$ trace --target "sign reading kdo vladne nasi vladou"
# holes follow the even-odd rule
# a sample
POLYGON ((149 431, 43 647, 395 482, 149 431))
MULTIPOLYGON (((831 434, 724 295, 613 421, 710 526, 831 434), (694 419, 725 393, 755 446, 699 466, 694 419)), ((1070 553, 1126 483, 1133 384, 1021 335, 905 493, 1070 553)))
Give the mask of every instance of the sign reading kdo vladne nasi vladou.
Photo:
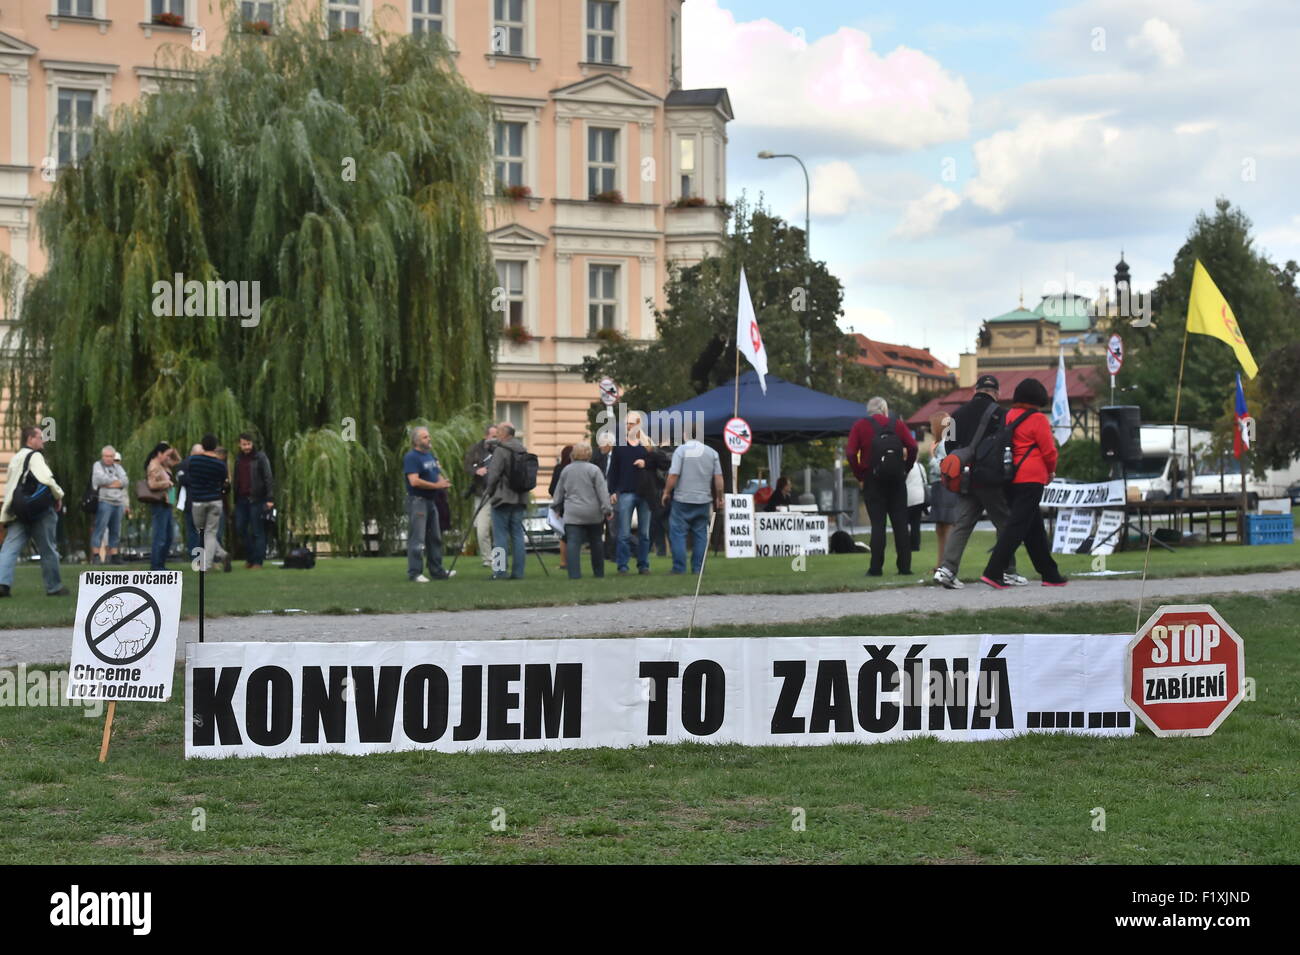
POLYGON ((81 574, 71 656, 68 698, 116 701, 164 701, 170 699, 176 658, 183 575, 178 571, 138 571, 134 572, 89 572, 81 574))

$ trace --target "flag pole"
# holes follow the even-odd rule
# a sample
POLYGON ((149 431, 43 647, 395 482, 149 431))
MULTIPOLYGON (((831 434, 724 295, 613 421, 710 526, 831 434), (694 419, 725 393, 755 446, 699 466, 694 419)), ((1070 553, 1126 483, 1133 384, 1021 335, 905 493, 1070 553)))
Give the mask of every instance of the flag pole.
MULTIPOLYGON (((733 381, 733 418, 738 417, 739 383, 740 364, 739 359, 739 339, 737 338, 735 345, 735 375, 733 381)), ((732 494, 739 494, 737 456, 732 453, 732 494)))
POLYGON ((1181 398, 1181 389, 1184 372, 1185 359, 1188 336, 1188 331, 1185 325, 1184 339, 1182 346, 1177 384, 1176 389, 1176 398, 1175 411, 1173 421, 1175 428, 1179 421, 1180 406, 1181 398))

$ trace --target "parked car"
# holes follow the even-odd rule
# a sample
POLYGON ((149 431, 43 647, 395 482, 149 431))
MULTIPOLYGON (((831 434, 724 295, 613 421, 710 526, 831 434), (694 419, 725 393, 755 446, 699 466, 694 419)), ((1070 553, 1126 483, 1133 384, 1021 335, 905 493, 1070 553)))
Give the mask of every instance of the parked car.
POLYGON ((526 550, 551 551, 559 552, 560 535, 550 523, 547 518, 549 502, 541 502, 533 505, 524 518, 526 550))

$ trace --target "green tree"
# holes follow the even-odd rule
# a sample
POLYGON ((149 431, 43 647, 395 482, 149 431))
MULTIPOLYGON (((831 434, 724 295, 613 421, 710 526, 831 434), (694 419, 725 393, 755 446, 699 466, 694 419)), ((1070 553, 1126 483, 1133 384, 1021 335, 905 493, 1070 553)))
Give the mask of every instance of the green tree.
MULTIPOLYGON (((901 415, 914 410, 918 402, 894 383, 855 362, 856 340, 839 329, 844 289, 821 261, 807 263, 804 230, 792 227, 758 203, 752 205, 742 196, 734 206, 730 230, 719 253, 694 265, 673 270, 665 287, 666 309, 656 311, 657 336, 652 342, 607 341, 578 368, 589 382, 608 374, 622 387, 627 405, 648 410, 668 407, 733 380, 736 364, 736 323, 740 269, 743 265, 768 358, 768 373, 831 394, 865 402, 871 395, 882 394, 901 415), (804 328, 811 331, 811 367, 805 361, 804 328)), ((786 469, 830 465, 833 460, 834 441, 787 446, 786 469)), ((751 467, 758 454, 746 456, 751 467)), ((741 373, 750 366, 742 357, 741 373)))
MULTIPOLYGON (((1124 335, 1129 354, 1119 377, 1121 385, 1133 387, 1132 402, 1141 406, 1144 420, 1169 421, 1173 419, 1194 262, 1199 258, 1230 305, 1253 355, 1259 363, 1273 350, 1294 339, 1298 330, 1294 303, 1288 304, 1281 272, 1254 249, 1249 218, 1226 199, 1219 198, 1214 215, 1199 213, 1186 241, 1175 256, 1172 271, 1163 275, 1153 291, 1154 320, 1147 328, 1131 328, 1127 319, 1118 319, 1113 329, 1124 335)), ((1179 422, 1207 426, 1219 416, 1225 396, 1233 393, 1235 372, 1241 368, 1228 345, 1201 334, 1187 335, 1179 422)))
MULTIPOLYGON (((391 529, 401 508, 401 482, 394 463, 406 444, 405 425, 419 418, 448 423, 448 436, 477 430, 456 421, 490 402, 497 324, 489 307, 493 278, 482 220, 483 174, 489 159, 490 104, 461 80, 440 37, 323 37, 315 21, 287 25, 268 38, 231 31, 219 55, 184 64, 195 71, 195 82, 119 109, 95 130, 95 149, 76 168, 65 168, 37 215, 50 263, 26 294, 9 375, 14 415, 22 421, 49 414, 58 424, 52 463, 75 488, 106 441, 120 446, 135 478, 144 452, 160 439, 183 447, 210 429, 229 445, 245 427, 259 432, 289 494, 290 533, 327 530, 338 549, 355 550, 365 521, 391 529), (164 316, 177 274, 189 282, 237 282, 260 307, 260 318, 164 316)), ((211 294, 195 296, 193 307, 211 315, 217 305, 211 294)))

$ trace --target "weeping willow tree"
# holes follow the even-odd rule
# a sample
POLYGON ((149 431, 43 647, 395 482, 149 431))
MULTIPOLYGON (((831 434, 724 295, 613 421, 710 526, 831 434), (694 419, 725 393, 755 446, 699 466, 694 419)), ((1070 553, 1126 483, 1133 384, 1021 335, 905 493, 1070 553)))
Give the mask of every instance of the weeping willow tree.
POLYGON ((496 325, 489 307, 493 274, 481 216, 491 117, 489 102, 462 82, 439 36, 323 37, 317 23, 303 22, 266 37, 231 32, 218 56, 183 64, 196 79, 119 109, 96 129, 94 149, 77 167, 65 169, 37 213, 50 264, 25 294, 7 377, 17 419, 49 415, 58 423, 51 464, 78 490, 103 443, 120 447, 133 480, 148 449, 163 439, 183 449, 210 430, 230 448, 245 428, 258 432, 276 470, 290 534, 325 524, 336 548, 354 552, 364 523, 392 529, 401 506, 400 455, 408 422, 464 420, 489 404, 496 325))

